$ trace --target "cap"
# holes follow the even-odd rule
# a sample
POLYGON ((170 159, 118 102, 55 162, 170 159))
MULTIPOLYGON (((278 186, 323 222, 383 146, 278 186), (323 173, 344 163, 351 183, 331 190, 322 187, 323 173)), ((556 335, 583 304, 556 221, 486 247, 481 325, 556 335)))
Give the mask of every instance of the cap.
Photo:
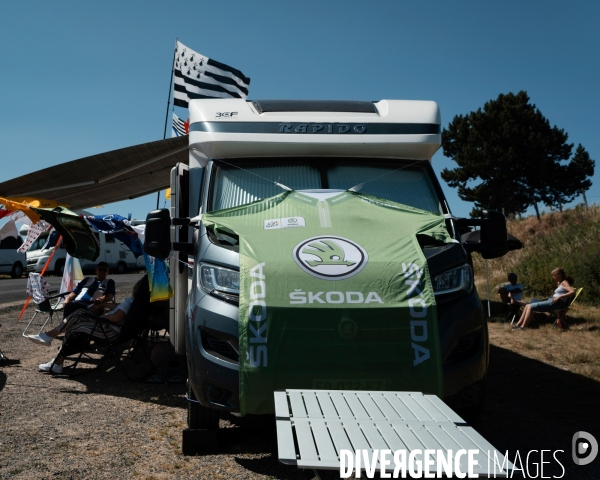
POLYGON ((97 264, 96 268, 104 268, 108 269, 109 267, 108 263, 104 261, 102 261, 97 264))
POLYGON ((517 280, 517 275, 514 273, 509 273, 508 275, 508 279, 511 280, 517 280))

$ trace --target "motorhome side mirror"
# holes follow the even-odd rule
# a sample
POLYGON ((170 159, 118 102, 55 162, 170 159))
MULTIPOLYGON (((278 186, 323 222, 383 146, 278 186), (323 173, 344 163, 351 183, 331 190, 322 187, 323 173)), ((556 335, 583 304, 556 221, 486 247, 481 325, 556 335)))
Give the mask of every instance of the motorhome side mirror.
POLYGON ((480 253, 484 259, 491 259, 503 256, 508 252, 508 244, 507 240, 508 236, 505 217, 501 212, 492 210, 483 210, 482 215, 483 222, 481 226, 481 242, 486 248, 480 253))
POLYGON ((500 257, 504 255, 508 252, 508 236, 505 217, 501 212, 490 210, 483 210, 481 219, 457 219, 460 226, 481 226, 480 231, 470 232, 472 233, 463 235, 463 246, 469 252, 479 252, 484 259, 491 259, 500 257))
POLYGON ((169 209, 160 209, 152 211, 147 215, 144 239, 144 251, 149 255, 161 259, 169 257, 171 249, 170 228, 171 223, 169 209))

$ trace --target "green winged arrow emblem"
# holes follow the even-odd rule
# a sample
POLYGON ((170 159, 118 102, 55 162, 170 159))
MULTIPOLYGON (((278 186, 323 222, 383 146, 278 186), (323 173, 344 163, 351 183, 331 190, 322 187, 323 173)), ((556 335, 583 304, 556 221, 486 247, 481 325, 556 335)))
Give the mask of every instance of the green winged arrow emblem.
POLYGON ((306 260, 306 263, 312 267, 321 266, 342 266, 352 266, 356 264, 356 262, 348 261, 345 260, 345 253, 341 246, 331 240, 321 240, 318 242, 313 242, 304 247, 302 251, 303 254, 308 254, 317 256, 320 260, 306 260))

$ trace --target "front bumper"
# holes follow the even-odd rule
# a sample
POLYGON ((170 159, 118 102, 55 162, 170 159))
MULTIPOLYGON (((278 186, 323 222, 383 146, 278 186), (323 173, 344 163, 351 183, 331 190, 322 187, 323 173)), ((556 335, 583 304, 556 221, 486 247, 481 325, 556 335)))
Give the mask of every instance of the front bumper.
POLYGON ((44 257, 40 258, 36 258, 29 260, 28 258, 27 263, 26 271, 29 272, 41 272, 49 257, 44 257))
MULTIPOLYGON (((186 339, 189 379, 197 399, 202 406, 228 411, 239 411, 239 379, 238 308, 205 294, 188 314, 186 339)), ((489 345, 487 327, 479 299, 475 291, 441 303, 438 309, 443 372, 444 400, 453 408, 460 408, 478 401, 487 372, 489 357, 489 345)))
POLYGON ((440 330, 440 342, 442 353, 442 361, 444 388, 444 400, 451 408, 461 408, 476 403, 479 399, 484 386, 489 362, 489 342, 487 324, 483 312, 481 302, 476 291, 445 307, 444 303, 438 301, 439 305, 438 310, 439 315, 438 322, 440 330))

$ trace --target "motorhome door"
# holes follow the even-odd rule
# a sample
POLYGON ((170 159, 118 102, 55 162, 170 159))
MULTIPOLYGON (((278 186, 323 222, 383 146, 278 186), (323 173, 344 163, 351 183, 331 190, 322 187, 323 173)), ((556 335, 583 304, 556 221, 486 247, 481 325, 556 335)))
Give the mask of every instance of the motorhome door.
MULTIPOLYGON (((188 292, 188 254, 184 252, 172 252, 170 260, 170 279, 174 294, 170 301, 170 338, 177 354, 185 354, 185 310, 188 292)), ((188 189, 189 174, 187 165, 179 163, 171 171, 171 218, 189 217, 188 189)), ((191 240, 190 227, 171 226, 171 242, 187 242, 191 240)))

